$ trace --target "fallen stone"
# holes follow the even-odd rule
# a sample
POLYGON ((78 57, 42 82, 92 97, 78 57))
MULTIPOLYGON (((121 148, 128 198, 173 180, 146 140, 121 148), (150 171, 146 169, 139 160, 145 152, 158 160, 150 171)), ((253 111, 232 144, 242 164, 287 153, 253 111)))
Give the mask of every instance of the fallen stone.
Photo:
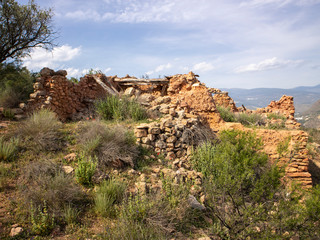
POLYGON ((19 235, 23 232, 23 228, 21 227, 15 227, 11 229, 10 233, 10 237, 14 237, 19 235))

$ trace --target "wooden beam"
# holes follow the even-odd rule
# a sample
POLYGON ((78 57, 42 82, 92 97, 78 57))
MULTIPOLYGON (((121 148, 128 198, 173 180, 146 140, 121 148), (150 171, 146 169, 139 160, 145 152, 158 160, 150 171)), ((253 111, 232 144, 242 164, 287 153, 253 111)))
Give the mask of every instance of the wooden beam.
POLYGON ((113 95, 118 95, 118 93, 119 92, 115 91, 109 87, 96 75, 92 75, 96 82, 104 89, 110 94, 113 95))

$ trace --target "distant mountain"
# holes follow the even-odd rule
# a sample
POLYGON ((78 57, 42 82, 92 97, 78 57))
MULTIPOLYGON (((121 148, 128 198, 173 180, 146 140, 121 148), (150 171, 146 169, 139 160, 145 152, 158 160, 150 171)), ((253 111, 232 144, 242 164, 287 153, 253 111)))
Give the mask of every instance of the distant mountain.
POLYGON ((303 86, 290 89, 268 88, 243 89, 237 88, 225 88, 220 90, 229 92, 229 96, 234 99, 235 102, 238 107, 243 104, 246 108, 253 109, 265 107, 273 100, 278 100, 284 95, 293 96, 296 110, 296 113, 299 114, 309 109, 313 103, 320 99, 320 83, 319 85, 308 87, 303 86))
MULTIPOLYGON (((304 112, 303 111, 303 115, 320 115, 320 99, 319 100, 312 104, 310 108, 304 112)), ((320 96, 318 97, 320 98, 320 96)))

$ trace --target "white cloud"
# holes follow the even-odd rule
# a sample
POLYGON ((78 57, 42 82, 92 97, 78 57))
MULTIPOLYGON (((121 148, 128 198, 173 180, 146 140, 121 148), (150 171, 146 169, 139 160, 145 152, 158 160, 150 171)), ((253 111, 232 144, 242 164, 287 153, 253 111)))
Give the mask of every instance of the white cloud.
POLYGON ((172 68, 172 66, 169 62, 168 64, 165 64, 157 66, 155 69, 150 71, 146 72, 147 75, 152 75, 152 74, 164 71, 164 70, 172 68))
POLYGON ((81 54, 81 47, 74 48, 68 45, 63 45, 59 47, 54 47, 52 51, 48 51, 42 48, 36 48, 29 56, 22 59, 23 63, 23 65, 32 70, 39 70, 44 67, 55 68, 61 65, 61 63, 70 61, 81 54))
MULTIPOLYGON (((81 69, 75 68, 69 67, 71 68, 67 68, 66 70, 68 73, 68 77, 80 77, 85 75, 89 73, 91 70, 96 71, 102 71, 98 68, 90 69, 81 69)), ((108 72, 112 70, 109 66, 108 68, 107 68, 103 71, 101 72, 105 74, 108 72)))
POLYGON ((205 72, 213 70, 215 67, 210 63, 205 62, 201 62, 196 64, 192 67, 193 72, 194 71, 205 72))
POLYGON ((277 7, 283 7, 289 4, 297 5, 298 6, 302 6, 315 5, 320 3, 320 0, 252 0, 250 1, 245 1, 241 2, 240 6, 243 7, 261 7, 265 5, 273 5, 277 7))
POLYGON ((264 71, 268 70, 281 68, 289 66, 296 65, 302 62, 301 60, 295 60, 297 61, 289 60, 281 60, 274 57, 275 58, 267 59, 266 59, 258 63, 255 63, 244 66, 241 66, 237 68, 233 71, 237 72, 235 73, 252 72, 264 71))

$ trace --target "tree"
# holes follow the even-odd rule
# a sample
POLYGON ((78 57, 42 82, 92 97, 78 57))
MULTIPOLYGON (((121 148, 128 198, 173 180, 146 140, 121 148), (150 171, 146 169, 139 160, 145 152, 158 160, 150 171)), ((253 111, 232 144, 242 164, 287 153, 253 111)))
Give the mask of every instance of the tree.
POLYGON ((17 60, 29 54, 32 49, 36 47, 42 47, 46 49, 52 49, 55 37, 55 33, 52 29, 51 23, 52 15, 51 9, 45 10, 41 9, 38 5, 34 3, 34 0, 30 0, 27 5, 20 5, 14 0, 0 0, 0 63, 6 62, 10 59, 13 60, 17 60))

